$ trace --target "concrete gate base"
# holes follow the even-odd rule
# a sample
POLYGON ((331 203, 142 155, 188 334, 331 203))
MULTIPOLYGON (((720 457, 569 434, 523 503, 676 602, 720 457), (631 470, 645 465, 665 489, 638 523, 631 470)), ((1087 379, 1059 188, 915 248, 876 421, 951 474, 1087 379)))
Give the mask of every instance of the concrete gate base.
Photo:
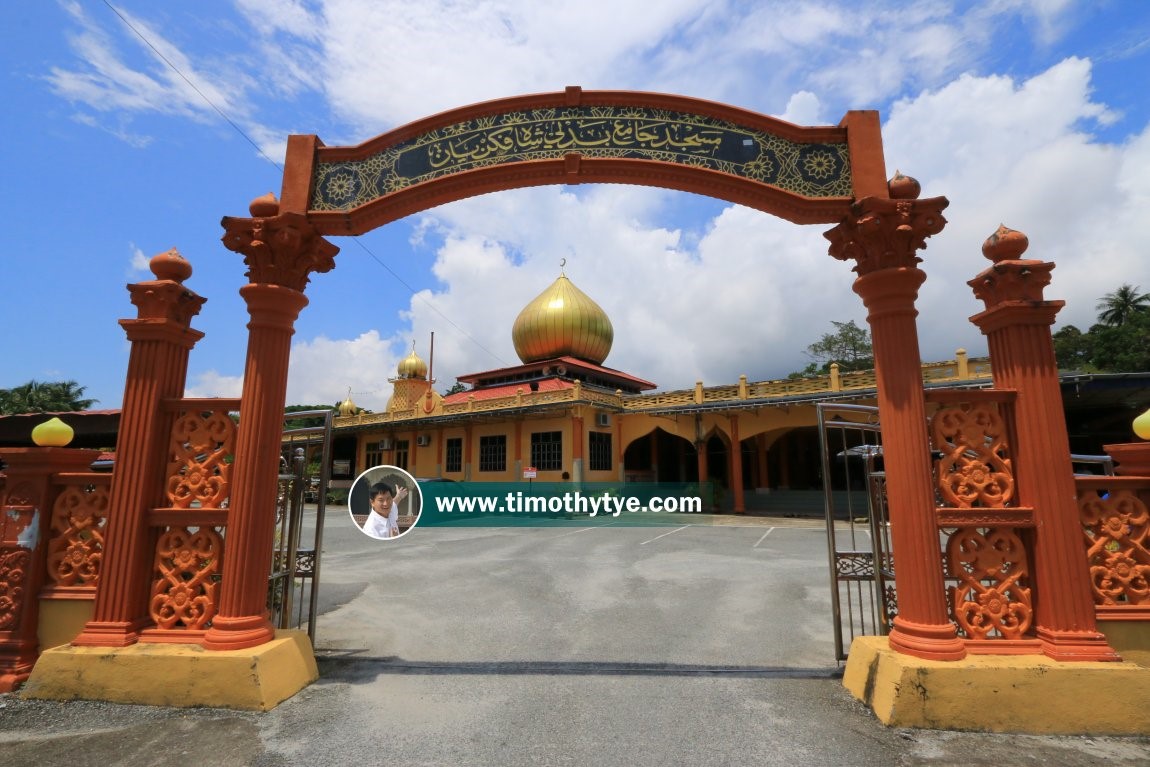
POLYGON ((930 661, 891 651, 886 637, 858 637, 852 643, 842 683, 856 698, 869 706, 883 724, 896 727, 1043 734, 1150 735, 1150 708, 1143 704, 1150 699, 1150 668, 1130 662, 1057 662, 1039 655, 969 655, 961 661, 930 661))
POLYGON ((20 697, 61 700, 84 699, 126 703, 183 707, 206 706, 248 710, 268 711, 318 678, 318 670, 307 632, 280 630, 274 640, 249 649, 211 652, 196 644, 139 643, 124 648, 61 646, 42 652, 20 697))

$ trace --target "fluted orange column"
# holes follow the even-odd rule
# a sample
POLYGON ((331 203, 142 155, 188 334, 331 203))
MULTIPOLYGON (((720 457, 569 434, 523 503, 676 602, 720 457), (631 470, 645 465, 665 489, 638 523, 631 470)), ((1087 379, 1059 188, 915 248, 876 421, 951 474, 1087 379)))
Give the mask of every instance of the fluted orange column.
POLYGON ((734 414, 729 417, 730 426, 731 452, 730 460, 733 495, 733 513, 745 513, 746 509, 743 482, 741 441, 740 443, 738 414, 734 414))
POLYGON ((886 482, 899 609, 889 636, 891 649, 925 659, 958 660, 965 656, 965 647, 948 615, 940 556, 939 536, 933 513, 935 507, 917 331, 915 300, 926 275, 916 267, 926 238, 941 231, 946 222, 941 213, 949 202, 944 198, 917 200, 918 183, 898 175, 890 184, 891 198, 866 197, 852 205, 852 214, 825 235, 831 242, 830 252, 835 258, 856 260, 854 289, 867 307, 875 361, 878 406, 882 429, 886 482))
POLYGON ((1064 661, 1107 661, 1120 659, 1098 630, 1078 506, 1055 353, 1050 328, 1065 302, 1043 300, 1043 290, 1049 283, 1054 263, 1019 259, 1029 244, 1024 234, 1002 227, 984 243, 983 254, 996 263, 969 283, 987 310, 970 318, 988 338, 995 387, 1017 391, 1014 409, 1015 441, 1012 452, 1020 505, 1034 507, 1036 526, 1033 544, 1036 632, 1048 657, 1064 661))
POLYGON ((295 320, 307 301, 303 293, 311 271, 330 271, 337 248, 315 234, 303 214, 280 213, 276 199, 270 195, 251 203, 252 218, 223 218, 225 246, 245 256, 250 283, 240 289, 251 317, 231 485, 231 493, 217 613, 203 639, 205 649, 230 650, 256 646, 274 638, 274 628, 267 617, 266 600, 273 545, 279 460, 291 340, 295 320))
POLYGON ((154 555, 147 518, 150 509, 162 505, 172 418, 161 409, 163 399, 183 397, 189 352, 203 334, 190 328, 190 319, 198 313, 205 300, 181 285, 192 273, 191 266, 174 249, 153 258, 149 265, 157 279, 127 286, 133 303, 138 307, 138 319, 120 320, 131 345, 117 440, 115 468, 109 492, 109 504, 101 568, 92 617, 72 644, 102 646, 125 646, 137 642, 139 630, 149 622, 148 603, 154 555))

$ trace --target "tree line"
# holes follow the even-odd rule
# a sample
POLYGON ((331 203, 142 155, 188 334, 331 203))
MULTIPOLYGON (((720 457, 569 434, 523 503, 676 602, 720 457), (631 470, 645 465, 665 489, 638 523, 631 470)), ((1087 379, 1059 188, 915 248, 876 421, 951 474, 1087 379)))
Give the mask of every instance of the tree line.
MULTIPOLYGON (((1053 332, 1055 354, 1059 369, 1089 372, 1150 372, 1150 293, 1143 293, 1139 286, 1126 283, 1099 299, 1096 305, 1097 322, 1084 332, 1072 324, 1053 332)), ((833 331, 807 347, 806 354, 814 360, 802 370, 791 373, 790 379, 829 374, 831 363, 838 363, 841 373, 874 368, 873 354, 869 332, 853 323, 832 321, 833 331)))

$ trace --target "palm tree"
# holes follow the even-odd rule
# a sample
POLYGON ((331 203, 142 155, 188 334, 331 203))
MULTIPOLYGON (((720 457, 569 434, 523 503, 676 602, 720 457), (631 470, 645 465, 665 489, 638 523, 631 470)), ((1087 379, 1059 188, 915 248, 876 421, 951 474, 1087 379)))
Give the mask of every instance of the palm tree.
POLYGON ((1140 287, 1128 284, 1121 285, 1117 290, 1107 294, 1097 303, 1096 307, 1099 311, 1098 319, 1101 324, 1113 327, 1124 325, 1136 312, 1150 311, 1150 293, 1139 293, 1140 287))
POLYGON ((81 398, 86 388, 73 381, 48 382, 31 381, 11 389, 0 389, 0 414, 10 414, 40 412, 71 412, 90 408, 98 400, 81 398))

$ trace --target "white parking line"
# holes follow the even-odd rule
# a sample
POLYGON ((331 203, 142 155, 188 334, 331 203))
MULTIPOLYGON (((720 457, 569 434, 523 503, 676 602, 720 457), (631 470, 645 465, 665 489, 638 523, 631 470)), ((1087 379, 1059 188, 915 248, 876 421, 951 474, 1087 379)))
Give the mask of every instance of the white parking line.
POLYGON ((644 545, 648 543, 652 542, 661 538, 691 527, 691 525, 685 525, 676 529, 655 537, 646 541, 641 542, 639 545, 644 545))
POLYGON ((771 527, 767 529, 767 530, 753 546, 752 548, 757 548, 760 543, 773 531, 777 528, 771 527))
POLYGON ((616 522, 610 522, 589 527, 585 527, 575 530, 564 532, 553 537, 562 537, 568 535, 581 533, 601 528, 602 527, 616 524, 616 522))

